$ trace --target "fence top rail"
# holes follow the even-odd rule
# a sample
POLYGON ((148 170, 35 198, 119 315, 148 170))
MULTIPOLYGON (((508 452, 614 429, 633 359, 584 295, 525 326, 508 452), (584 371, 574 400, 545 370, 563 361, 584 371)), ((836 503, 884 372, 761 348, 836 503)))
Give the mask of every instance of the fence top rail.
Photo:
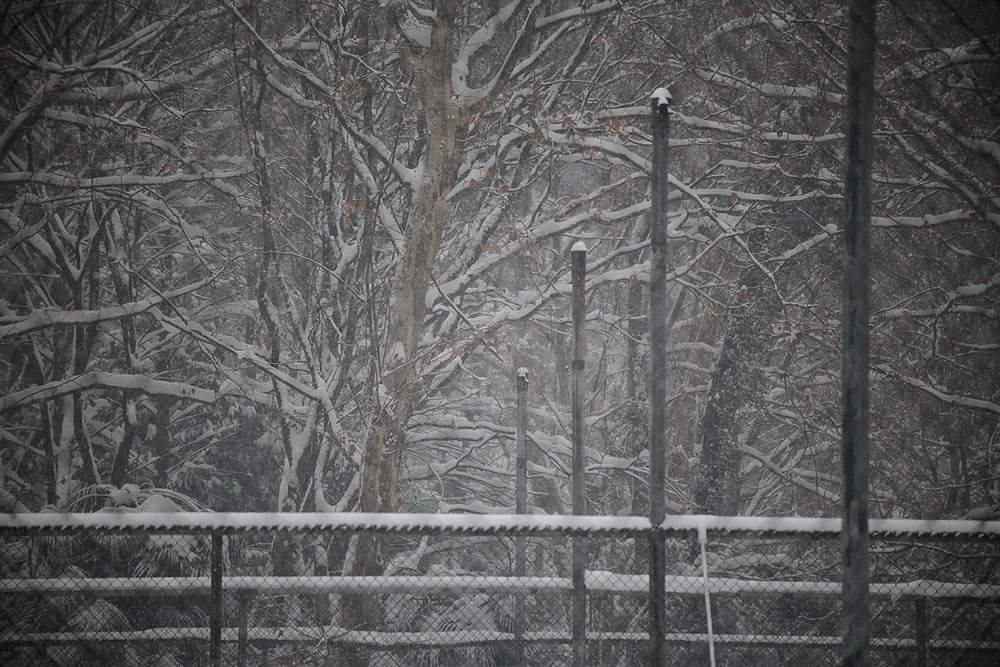
MULTIPOLYGON (((490 514, 277 513, 143 512, 118 510, 89 513, 0 513, 0 531, 24 533, 58 533, 84 530, 106 532, 138 532, 239 533, 257 531, 312 531, 484 535, 636 535, 660 532, 668 534, 717 533, 795 535, 838 535, 841 530, 841 518, 711 516, 707 515, 671 515, 655 528, 645 517, 490 514)), ((877 537, 905 536, 1000 538, 1000 521, 889 519, 871 519, 868 532, 877 537)))

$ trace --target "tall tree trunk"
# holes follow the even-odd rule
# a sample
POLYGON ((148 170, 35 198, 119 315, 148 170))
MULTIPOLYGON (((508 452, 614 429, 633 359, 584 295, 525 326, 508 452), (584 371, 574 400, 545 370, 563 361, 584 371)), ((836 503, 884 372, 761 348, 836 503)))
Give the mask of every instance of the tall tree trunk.
MULTIPOLYGON (((461 113, 454 103, 451 86, 452 48, 457 0, 447 0, 437 5, 437 19, 432 30, 430 47, 426 49, 404 44, 401 48, 403 62, 412 75, 420 99, 427 136, 423 164, 423 180, 420 184, 415 208, 405 231, 405 244, 389 319, 383 381, 388 401, 382 404, 365 447, 362 463, 359 508, 361 512, 392 512, 398 508, 399 469, 405 445, 405 427, 417 397, 416 356, 427 307, 425 299, 449 206, 446 196, 456 178, 457 132, 461 113)), ((358 540, 351 575, 377 575, 384 571, 388 540, 362 535, 358 540)), ((382 621, 379 601, 367 596, 345 596, 343 603, 343 621, 351 628, 375 628, 382 621)))
POLYGON ((701 433, 702 451, 695 482, 694 501, 698 512, 721 515, 735 515, 739 513, 741 488, 740 471, 742 456, 740 444, 754 430, 761 404, 762 367, 766 360, 771 322, 778 306, 777 298, 770 285, 764 284, 764 275, 755 273, 743 284, 752 283, 751 287, 744 287, 733 297, 718 357, 712 369, 707 402, 702 420, 701 433))

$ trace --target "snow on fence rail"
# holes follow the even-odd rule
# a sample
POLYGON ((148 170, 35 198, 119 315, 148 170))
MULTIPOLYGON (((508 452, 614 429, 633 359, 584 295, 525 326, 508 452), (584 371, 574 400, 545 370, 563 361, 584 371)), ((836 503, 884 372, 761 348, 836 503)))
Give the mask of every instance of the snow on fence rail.
MULTIPOLYGON (((219 532, 226 534, 254 531, 315 531, 476 535, 583 535, 646 534, 654 530, 652 523, 643 517, 488 514, 283 513, 141 512, 115 510, 92 513, 0 513, 0 530, 23 532, 59 532, 80 529, 96 531, 219 532)), ((842 521, 836 518, 712 516, 708 515, 671 515, 655 528, 666 533, 693 533, 700 531, 730 533, 839 535, 842 521)), ((872 519, 868 522, 871 536, 976 537, 1000 537, 1000 521, 958 520, 872 519)))

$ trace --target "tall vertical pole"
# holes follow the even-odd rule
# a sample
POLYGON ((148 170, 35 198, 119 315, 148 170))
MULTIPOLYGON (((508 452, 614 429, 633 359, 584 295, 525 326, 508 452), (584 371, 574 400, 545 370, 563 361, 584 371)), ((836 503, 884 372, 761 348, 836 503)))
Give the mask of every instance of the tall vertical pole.
MULTIPOLYGON (((586 267, 586 246, 581 240, 573 245, 571 252, 573 339, 572 384, 572 425, 573 447, 572 488, 573 515, 582 515, 586 513, 585 480, 585 469, 584 376, 585 365, 584 356, 585 287, 586 267)), ((573 667, 584 667, 586 651, 586 593, 584 576, 586 563, 585 538, 576 535, 572 541, 572 566, 573 594, 572 617, 573 667)))
POLYGON ((916 667, 927 667, 928 657, 928 649, 929 645, 926 602, 925 598, 921 597, 916 599, 915 605, 916 637, 916 644, 917 654, 916 667))
POLYGON ((246 667, 248 650, 248 610, 251 600, 251 593, 247 592, 240 592, 238 595, 238 621, 239 625, 238 634, 237 659, 237 667, 246 667))
POLYGON ((210 656, 209 664, 213 667, 221 667, 222 661, 222 628, 223 616, 222 612, 223 536, 220 532, 212 532, 211 540, 210 586, 211 590, 210 611, 210 656))
MULTIPOLYGON (((648 219, 650 230, 650 317, 649 323, 650 361, 649 394, 650 411, 649 426, 649 517, 654 529, 662 524, 666 515, 665 492, 666 362, 667 320, 667 233, 669 110, 671 95, 665 88, 659 88, 652 94, 651 103, 652 148, 651 205, 648 219)), ((666 629, 665 575, 666 567, 665 541, 661 532, 654 530, 649 537, 649 565, 650 665, 660 667, 667 664, 664 640, 666 629)))
POLYGON ((850 0, 848 12, 847 87, 848 126, 847 131, 846 220, 844 235, 843 304, 842 412, 843 510, 842 519, 843 581, 843 643, 842 664, 846 667, 866 667, 869 663, 868 594, 868 486, 869 482, 868 451, 869 298, 871 189, 870 182, 873 153, 873 73, 876 41, 874 0, 850 0))
MULTIPOLYGON (((526 513, 527 486, 527 467, 526 444, 528 370, 523 367, 517 369, 516 387, 517 395, 516 460, 516 484, 515 513, 520 514, 526 513)), ((524 630, 524 593, 517 593, 515 599, 514 629, 515 639, 516 664, 521 667, 526 664, 523 638, 524 630)), ((519 534, 515 539, 515 577, 525 577, 526 562, 526 538, 519 534)))

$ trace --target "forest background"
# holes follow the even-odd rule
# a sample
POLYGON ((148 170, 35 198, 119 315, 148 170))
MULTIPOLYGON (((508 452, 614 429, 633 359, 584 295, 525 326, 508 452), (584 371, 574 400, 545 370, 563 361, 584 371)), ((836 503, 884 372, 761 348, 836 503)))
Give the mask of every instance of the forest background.
MULTIPOLYGON (((514 373, 530 370, 529 509, 569 513, 569 248, 578 240, 587 243, 587 512, 646 514, 649 92, 668 83, 674 96, 670 161, 668 511, 755 515, 840 515, 840 235, 843 224, 845 6, 821 1, 636 1, 126 2, 7 2, 0 12, 0 389, 0 507, 3 511, 86 510, 166 500, 178 508, 241 511, 385 511, 510 512, 513 507, 514 373)), ((1000 9, 996 1, 879 2, 872 217, 871 516, 885 518, 991 517, 1000 512, 1000 9)), ((330 568, 373 574, 385 564, 375 541, 339 556, 330 568)))

